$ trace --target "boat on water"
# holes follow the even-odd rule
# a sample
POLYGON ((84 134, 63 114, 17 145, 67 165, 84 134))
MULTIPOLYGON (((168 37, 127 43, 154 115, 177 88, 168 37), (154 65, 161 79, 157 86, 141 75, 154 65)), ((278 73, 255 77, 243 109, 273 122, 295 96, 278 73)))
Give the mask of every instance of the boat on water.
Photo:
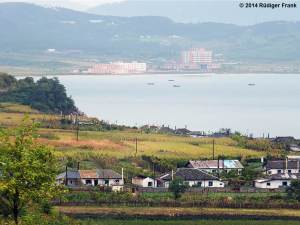
POLYGON ((249 83, 248 86, 255 86, 257 84, 253 83, 249 83))
POLYGON ((173 87, 178 88, 182 86, 179 85, 173 85, 173 87))
POLYGON ((167 80, 170 82, 174 82, 174 80, 167 80))
POLYGON ((148 85, 152 86, 156 84, 154 83, 147 83, 147 85, 148 85))

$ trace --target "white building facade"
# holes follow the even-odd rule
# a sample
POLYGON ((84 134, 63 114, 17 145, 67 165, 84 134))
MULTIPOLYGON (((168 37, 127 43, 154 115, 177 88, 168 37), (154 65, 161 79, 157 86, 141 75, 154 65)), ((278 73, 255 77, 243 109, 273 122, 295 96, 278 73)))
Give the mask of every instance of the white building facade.
POLYGON ((142 176, 138 176, 133 178, 132 179, 132 184, 140 187, 150 187, 154 188, 157 187, 157 183, 155 179, 148 177, 142 176))

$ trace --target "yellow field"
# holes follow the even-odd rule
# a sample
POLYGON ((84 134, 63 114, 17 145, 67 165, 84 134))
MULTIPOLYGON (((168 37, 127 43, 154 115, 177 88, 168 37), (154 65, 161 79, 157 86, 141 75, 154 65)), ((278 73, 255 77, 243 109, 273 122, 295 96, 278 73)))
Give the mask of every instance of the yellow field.
POLYGON ((277 217, 285 217, 300 218, 300 210, 284 209, 245 209, 211 208, 172 208, 164 207, 163 210, 161 208, 149 207, 145 208, 139 207, 140 208, 128 207, 115 207, 111 208, 107 207, 57 207, 57 210, 62 213, 69 215, 82 215, 86 214, 91 215, 112 215, 135 216, 170 216, 168 217, 177 216, 194 216, 209 215, 213 216, 216 215, 239 216, 267 216, 276 218, 277 217))
MULTIPOLYGON (((118 131, 100 132, 80 131, 79 136, 79 142, 76 141, 76 132, 71 130, 40 129, 39 132, 41 135, 40 142, 55 147, 57 155, 63 157, 68 156, 80 159, 87 159, 95 157, 110 156, 119 158, 135 156, 136 152, 136 144, 135 140, 137 139, 137 156, 143 155, 154 156, 161 158, 180 158, 187 159, 208 158, 212 158, 212 143, 213 139, 209 138, 196 138, 162 134, 148 134, 135 130, 118 131)), ((13 104, 2 103, 0 106, 0 126, 16 126, 21 122, 25 114, 30 114, 30 118, 39 121, 58 121, 62 117, 55 115, 49 115, 41 114, 34 110, 30 109, 30 107, 13 104)), ((236 157, 260 157, 268 153, 238 147, 236 142, 229 138, 217 138, 215 141, 215 156, 222 155, 236 157)))
MULTIPOLYGON (((99 132, 86 132, 81 131, 79 134, 79 142, 76 141, 75 131, 49 130, 40 130, 41 133, 50 132, 56 136, 60 140, 53 140, 41 139, 42 142, 53 146, 57 149, 57 153, 60 155, 70 156, 82 158, 105 155, 108 156, 112 156, 120 158, 132 156, 136 155, 136 144, 135 139, 138 139, 137 151, 137 155, 143 155, 156 156, 160 158, 182 158, 187 159, 208 158, 212 158, 212 143, 213 139, 209 138, 202 138, 182 137, 159 134, 142 134, 135 131, 121 131, 99 132)), ((266 153, 253 150, 239 148, 234 141, 228 138, 215 139, 215 156, 220 155, 250 157, 259 157, 265 155, 266 153)))

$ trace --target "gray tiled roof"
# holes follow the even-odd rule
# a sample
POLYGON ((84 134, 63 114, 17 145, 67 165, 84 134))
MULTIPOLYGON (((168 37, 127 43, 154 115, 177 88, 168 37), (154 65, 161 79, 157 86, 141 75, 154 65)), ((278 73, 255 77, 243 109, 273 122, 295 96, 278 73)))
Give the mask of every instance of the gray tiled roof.
MULTIPOLYGON (((276 161, 268 161, 266 167, 267 170, 274 169, 286 169, 286 160, 278 160, 276 161)), ((298 160, 288 160, 287 165, 287 169, 299 169, 300 165, 300 161, 298 160)))
POLYGON ((98 178, 103 179, 122 179, 122 175, 112 170, 108 169, 98 169, 97 172, 98 178))
MULTIPOLYGON (((80 179, 80 176, 78 171, 67 171, 67 178, 70 179, 80 179)), ((58 180, 65 179, 66 177, 66 172, 64 172, 60 174, 55 178, 58 180)))
MULTIPOLYGON (((205 180, 219 180, 218 178, 207 173, 199 169, 189 168, 180 168, 174 173, 174 177, 179 177, 186 181, 190 181, 205 180)), ((171 180, 172 178, 172 174, 171 172, 161 176, 157 179, 167 180, 171 180)))
POLYGON ((276 180, 291 180, 300 179, 300 175, 299 173, 295 174, 290 174, 284 173, 286 174, 276 174, 268 176, 264 178, 257 179, 256 182, 266 182, 276 180))

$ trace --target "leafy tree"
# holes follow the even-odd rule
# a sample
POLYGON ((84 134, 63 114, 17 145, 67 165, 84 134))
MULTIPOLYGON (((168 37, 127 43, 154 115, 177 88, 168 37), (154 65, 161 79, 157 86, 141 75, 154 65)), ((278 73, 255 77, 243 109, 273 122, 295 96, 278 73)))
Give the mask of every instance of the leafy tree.
POLYGON ((57 78, 49 79, 44 77, 36 82, 34 82, 33 78, 28 77, 24 79, 17 80, 13 77, 8 75, 0 75, 0 90, 2 82, 6 88, 7 83, 17 83, 9 88, 4 89, 4 92, 0 92, 0 101, 13 102, 19 103, 31 106, 32 108, 48 113, 54 113, 58 114, 62 113, 65 115, 72 113, 77 113, 78 111, 72 98, 67 96, 65 87, 61 84, 57 78))
POLYGON ((288 197, 294 199, 295 199, 300 202, 300 180, 295 180, 291 181, 291 183, 290 188, 289 186, 286 190, 287 194, 288 192, 288 197))
POLYGON ((9 89, 15 85, 16 85, 17 81, 14 77, 9 75, 5 73, 0 73, 0 89, 9 89))
POLYGON ((32 204, 36 204, 51 198, 56 190, 55 179, 55 175, 57 174, 55 158, 51 150, 44 146, 37 144, 35 140, 37 126, 27 119, 24 119, 23 123, 18 128, 8 131, 1 130, 0 137, 0 187, 0 197, 2 206, 6 208, 9 214, 13 216, 15 223, 18 224, 20 214, 24 209, 32 204))
POLYGON ((169 186, 169 192, 170 190, 173 194, 175 200, 179 199, 184 192, 185 194, 185 190, 186 191, 188 187, 181 178, 176 178, 172 181, 171 182, 169 186))

